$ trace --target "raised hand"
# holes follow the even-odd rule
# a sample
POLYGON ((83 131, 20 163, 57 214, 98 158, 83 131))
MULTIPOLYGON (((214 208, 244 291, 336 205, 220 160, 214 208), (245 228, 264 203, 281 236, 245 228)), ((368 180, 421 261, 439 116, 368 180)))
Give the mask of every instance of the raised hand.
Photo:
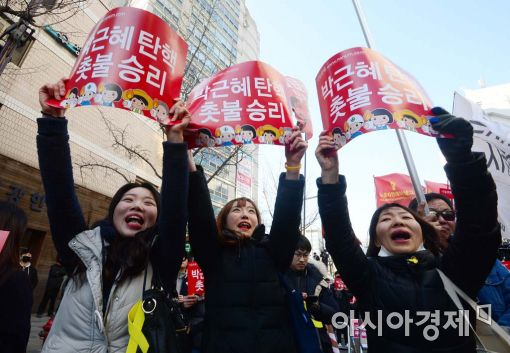
POLYGON ((322 173, 321 174, 322 183, 327 184, 333 184, 338 182, 339 165, 337 152, 336 147, 334 143, 333 137, 328 134, 327 131, 322 131, 319 137, 319 142, 315 152, 316 157, 321 168, 322 173))
POLYGON ((39 102, 41 107, 41 111, 45 114, 52 116, 56 118, 63 118, 65 115, 66 108, 56 108, 48 105, 47 102, 50 99, 54 99, 59 100, 63 99, 66 93, 65 78, 61 78, 57 83, 53 84, 48 83, 42 86, 39 90, 39 102))
POLYGON ((175 143, 181 143, 184 141, 183 134, 184 131, 187 127, 190 121, 191 117, 189 112, 182 101, 178 101, 170 108, 169 115, 173 117, 169 121, 176 124, 167 126, 166 132, 167 136, 167 141, 175 143))
POLYGON ((442 135, 452 135, 452 137, 444 138, 438 137, 437 140, 439 147, 443 154, 447 162, 463 162, 471 159, 472 157, 471 150, 473 142, 473 127, 467 120, 453 116, 441 107, 432 107, 432 113, 436 116, 429 119, 431 125, 436 131, 442 135))
POLYGON ((308 144, 303 138, 302 133, 297 126, 293 128, 291 136, 289 138, 289 142, 285 146, 286 165, 287 173, 287 179, 299 179, 299 172, 301 165, 301 161, 306 151, 308 144))

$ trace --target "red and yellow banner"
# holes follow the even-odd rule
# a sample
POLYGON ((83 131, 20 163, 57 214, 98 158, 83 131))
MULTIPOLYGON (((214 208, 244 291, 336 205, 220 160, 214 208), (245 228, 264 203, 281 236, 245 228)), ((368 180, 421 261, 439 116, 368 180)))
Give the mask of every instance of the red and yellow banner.
POLYGON ((423 89, 411 76, 380 54, 368 48, 356 47, 341 52, 333 56, 323 65, 316 78, 316 83, 322 119, 324 130, 329 131, 333 136, 338 149, 354 138, 368 132, 389 129, 405 129, 427 135, 434 136, 438 135, 431 127, 426 117, 430 115, 431 103, 423 89))
POLYGON ((167 23, 157 16, 147 11, 130 7, 120 7, 111 10, 97 23, 89 35, 72 70, 69 80, 66 84, 67 92, 63 101, 52 101, 47 103, 56 106, 70 108, 95 105, 125 109, 145 116, 164 124, 169 124, 169 109, 173 104, 175 99, 179 99, 188 45, 167 23))
POLYGON ((187 104, 192 117, 190 129, 185 137, 189 148, 200 147, 230 146, 241 144, 259 144, 282 145, 286 144, 293 128, 298 124, 311 136, 311 121, 309 117, 306 95, 299 86, 296 79, 289 80, 269 65, 259 61, 250 61, 232 66, 201 82, 190 94, 187 104))
POLYGON ((415 194, 411 179, 408 175, 395 173, 377 177, 374 176, 375 189, 376 193, 376 207, 379 207, 387 203, 397 203, 407 207, 410 201, 415 198, 415 194))

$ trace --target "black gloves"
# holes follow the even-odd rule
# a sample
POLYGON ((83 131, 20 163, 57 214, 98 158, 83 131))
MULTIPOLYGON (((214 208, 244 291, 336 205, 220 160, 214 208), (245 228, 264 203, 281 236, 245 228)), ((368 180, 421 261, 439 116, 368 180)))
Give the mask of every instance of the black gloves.
POLYGON ((471 149, 473 142, 473 127, 468 121, 462 118, 458 118, 452 115, 441 107, 434 107, 431 112, 436 116, 429 119, 432 127, 432 128, 442 135, 453 135, 445 138, 437 138, 438 145, 444 156, 448 162, 459 163, 469 161, 472 157, 471 149))

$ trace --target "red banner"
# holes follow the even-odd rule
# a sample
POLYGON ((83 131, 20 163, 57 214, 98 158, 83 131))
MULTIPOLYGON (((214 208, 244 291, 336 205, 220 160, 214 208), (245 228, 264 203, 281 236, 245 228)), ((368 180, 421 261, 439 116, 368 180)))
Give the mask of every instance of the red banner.
POLYGON ((436 193, 440 194, 441 193, 441 189, 449 189, 448 184, 433 182, 425 180, 425 192, 428 193, 436 193))
POLYGON ((374 175, 374 179, 376 194, 376 207, 379 207, 387 203, 397 203, 407 207, 410 201, 415 198, 415 194, 411 179, 408 175, 395 173, 377 177, 374 175))
POLYGON ((380 54, 370 49, 359 47, 355 47, 341 52, 335 55, 324 64, 316 78, 316 83, 324 130, 330 131, 334 138, 338 149, 354 138, 368 132, 389 129, 406 129, 426 135, 434 136, 438 135, 431 127, 426 116, 431 115, 430 111, 431 103, 422 88, 411 76, 380 54))
MULTIPOLYGON (((185 138, 189 148, 199 147, 230 146, 240 144, 265 144, 284 145, 287 141, 293 127, 297 122, 293 120, 291 101, 299 103, 299 108, 293 108, 296 112, 296 119, 299 114, 308 110, 306 102, 301 98, 293 99, 295 90, 290 88, 286 78, 270 66, 260 61, 250 61, 232 66, 203 81, 193 89, 188 100, 188 107, 193 119, 190 126, 194 130, 189 130, 185 138)), ((312 127, 308 121, 302 120, 301 125, 312 127)))
POLYGON ((205 292, 204 281, 204 276, 202 271, 196 262, 190 261, 187 268, 188 274, 188 295, 196 295, 203 296, 205 292))
POLYGON ((140 114, 164 124, 169 124, 168 112, 175 99, 179 98, 186 58, 187 44, 169 25, 156 15, 140 9, 129 7, 120 7, 111 10, 98 22, 89 35, 72 70, 69 80, 66 84, 67 92, 64 100, 48 102, 53 105, 69 108, 94 105, 121 108, 140 114))
POLYGON ((308 94, 305 85, 300 80, 287 76, 286 78, 288 93, 289 101, 292 111, 295 115, 296 119, 301 126, 301 130, 306 134, 306 140, 311 139, 313 135, 313 131, 312 122, 308 106, 308 94))

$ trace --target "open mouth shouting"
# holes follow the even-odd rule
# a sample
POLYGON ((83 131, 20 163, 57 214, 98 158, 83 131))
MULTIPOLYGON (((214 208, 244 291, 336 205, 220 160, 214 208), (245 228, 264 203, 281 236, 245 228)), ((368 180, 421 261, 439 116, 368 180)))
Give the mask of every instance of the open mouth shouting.
POLYGON ((125 218, 125 221, 128 227, 128 228, 133 230, 138 231, 142 229, 144 223, 144 219, 142 215, 133 213, 129 213, 125 218))
POLYGON ((249 231, 252 227, 250 223, 245 221, 241 221, 243 222, 238 223, 237 228, 241 230, 243 232, 249 231))
POLYGON ((411 239, 411 235, 408 231, 401 229, 397 229, 391 233, 391 237, 392 241, 398 244, 405 244, 411 239))

